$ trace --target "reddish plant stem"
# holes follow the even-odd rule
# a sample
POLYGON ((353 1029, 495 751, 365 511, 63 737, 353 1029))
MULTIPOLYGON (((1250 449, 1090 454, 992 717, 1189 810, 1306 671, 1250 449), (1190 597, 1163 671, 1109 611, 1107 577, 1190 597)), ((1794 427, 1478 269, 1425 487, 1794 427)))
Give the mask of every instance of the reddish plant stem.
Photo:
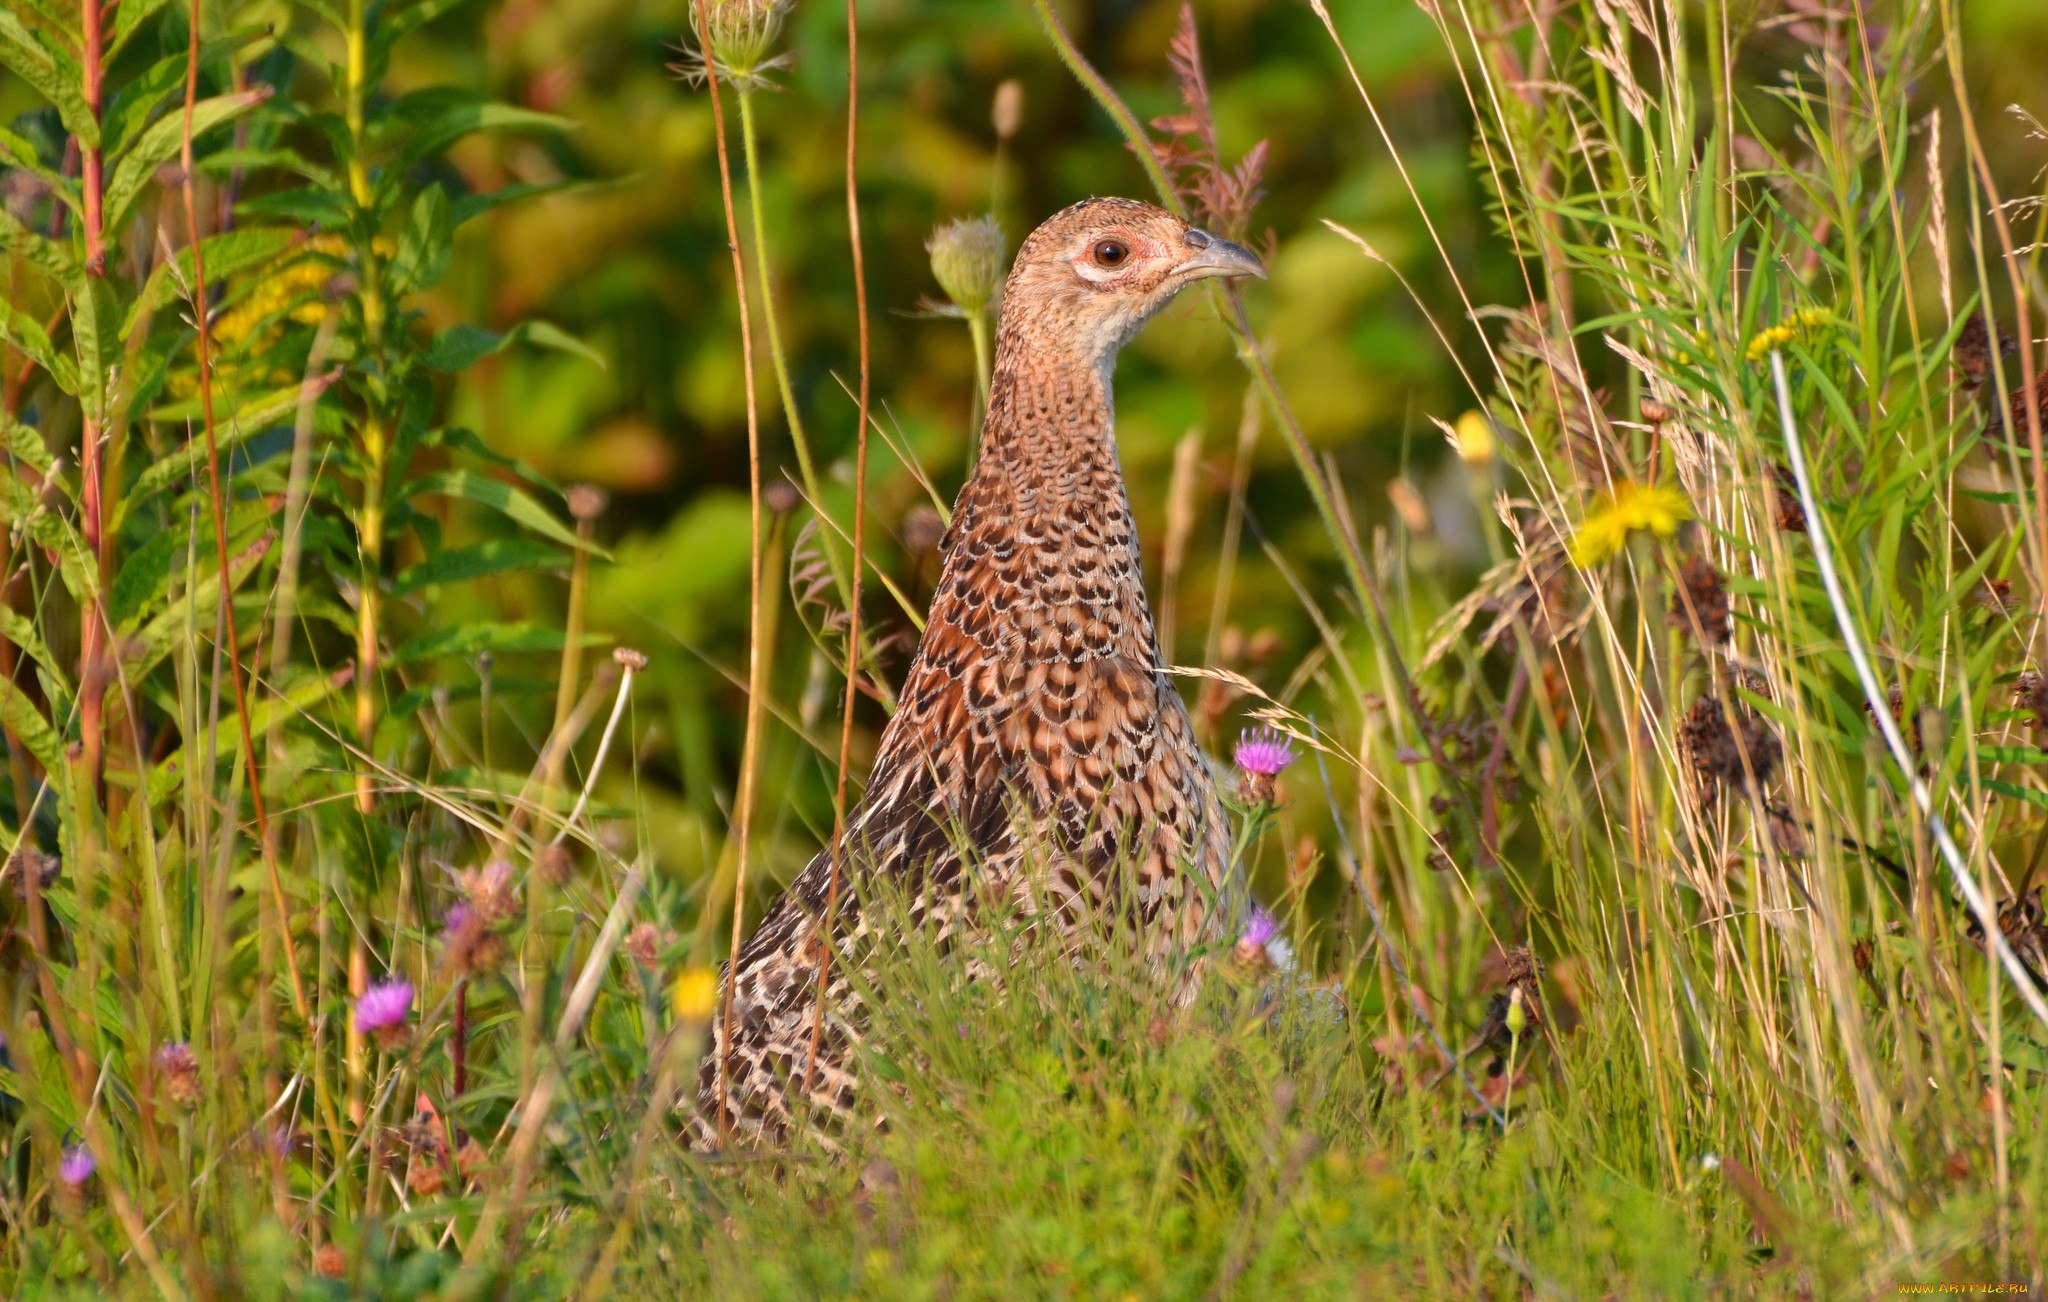
POLYGON ((847 133, 845 151, 845 194, 856 299, 858 342, 858 416, 849 618, 845 675, 846 685, 835 785, 834 816, 826 905, 820 924, 822 935, 816 993, 816 1011, 806 1059, 804 1091, 812 1089, 826 1013, 825 998, 833 954, 836 917, 841 888, 847 789, 854 716, 859 694, 857 689, 861 635, 861 609, 870 399, 870 351, 864 264, 857 190, 858 90, 857 22, 854 0, 847 0, 847 133))
POLYGON ((182 197, 193 264, 193 312, 198 331, 197 356, 202 417, 226 645, 223 649, 231 670, 233 695, 253 814, 278 921, 278 930, 297 1014, 303 1021, 311 1016, 301 978, 286 899, 269 826, 250 720, 247 686, 239 653, 239 633, 232 601, 234 584, 225 523, 226 510, 214 413, 211 359, 212 346, 202 238, 198 220, 193 134, 200 52, 200 0, 191 0, 189 15, 190 34, 181 138, 182 197))
MULTIPOLYGON (((732 936, 728 973, 734 972, 741 943, 760 719, 766 630, 761 619, 763 576, 761 553, 762 495, 759 433, 748 295, 732 187, 730 162, 716 61, 712 56, 704 0, 696 0, 693 10, 700 48, 705 54, 705 80, 711 103, 723 209, 735 279, 747 416, 750 493, 750 618, 748 696, 739 787, 735 797, 733 839, 736 849, 732 936)), ((729 1051, 733 1028, 732 981, 728 975, 715 1068, 718 1130, 722 1137, 729 1128, 729 1051)))
MULTIPOLYGON (((82 165, 86 267, 88 277, 104 276, 106 256, 102 225, 103 151, 97 140, 103 85, 102 50, 102 17, 99 0, 81 0, 83 93, 94 127, 94 141, 79 141, 82 165)), ((104 743, 105 636, 99 600, 88 596, 81 604, 79 691, 79 713, 85 773, 95 800, 103 796, 104 743)), ((103 533, 102 469, 100 453, 103 375, 81 376, 89 396, 83 401, 80 443, 82 533, 95 561, 96 578, 104 584, 107 572, 103 533)))

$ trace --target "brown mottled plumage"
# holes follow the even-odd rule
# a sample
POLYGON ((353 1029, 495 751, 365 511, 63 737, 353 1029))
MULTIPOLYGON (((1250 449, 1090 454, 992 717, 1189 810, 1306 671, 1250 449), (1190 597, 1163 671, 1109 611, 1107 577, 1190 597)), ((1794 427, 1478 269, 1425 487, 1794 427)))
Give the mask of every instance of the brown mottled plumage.
MULTIPOLYGON (((975 469, 956 502, 933 606, 863 798, 848 818, 822 1031, 808 1091, 814 1110, 845 1118, 856 1104, 853 1050, 863 1024, 862 997, 846 974, 874 948, 863 906, 884 879, 907 893, 912 920, 942 942, 971 920, 977 902, 1000 901, 1059 925, 1071 941, 1091 913, 1129 899, 1154 968, 1211 933, 1228 851, 1220 806, 1182 701, 1163 670, 1113 434, 1110 375, 1118 349, 1184 286, 1204 277, 1264 273, 1252 254, 1145 203, 1096 198, 1052 216, 1023 243, 1004 289, 989 405, 975 469)), ((698 1140, 779 1138, 804 1091, 818 1009, 816 992, 833 856, 815 858, 769 911, 728 970, 730 1014, 720 1019, 700 1077, 698 1140)), ((1186 980, 1166 995, 1179 1003, 1194 993, 1186 980)))

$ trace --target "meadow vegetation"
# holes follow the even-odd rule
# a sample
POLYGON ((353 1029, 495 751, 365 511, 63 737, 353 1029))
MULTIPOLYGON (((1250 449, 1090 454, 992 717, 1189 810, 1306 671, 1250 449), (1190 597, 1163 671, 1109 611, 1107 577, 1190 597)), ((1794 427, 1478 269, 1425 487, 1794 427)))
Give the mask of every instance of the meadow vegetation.
POLYGON ((22 0, 0 11, 0 506, 8 548, 1 592, 0 1289, 12 1296, 1860 1296, 1940 1283, 2048 1286, 2048 682, 2042 672, 2048 500, 2042 9, 2036 0, 1226 0, 1200 4, 528 0, 22 0), (905 937, 869 1059, 889 1124, 746 1155, 689 1152, 683 1129, 726 952, 854 799, 923 612, 986 383, 991 275, 1043 214, 1100 192, 1156 199, 1267 256, 1271 282, 1189 297, 1129 349, 1118 378, 1119 435, 1166 656, 1229 793, 1241 870, 1276 926, 1213 945, 1199 1002, 1177 1013, 1113 936, 1077 967, 1014 925, 986 936, 999 987, 905 937), (1292 759, 1276 777, 1231 759, 1247 728, 1277 729, 1292 759))

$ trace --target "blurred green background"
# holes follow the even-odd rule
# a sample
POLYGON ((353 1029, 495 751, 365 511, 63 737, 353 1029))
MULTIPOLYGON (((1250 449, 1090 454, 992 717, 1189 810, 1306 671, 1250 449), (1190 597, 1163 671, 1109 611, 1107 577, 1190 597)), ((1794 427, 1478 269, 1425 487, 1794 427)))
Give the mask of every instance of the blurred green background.
MULTIPOLYGON (((426 305, 433 324, 549 319, 591 343, 609 366, 541 350, 508 350, 462 376, 453 417, 559 482, 593 481, 613 495, 600 529, 618 560, 595 580, 592 620, 654 661, 636 705, 637 795, 665 870, 695 880, 720 849, 739 744, 746 629, 746 434, 738 330, 708 98, 672 75, 690 10, 683 1, 516 0, 444 18, 399 56, 390 92, 453 80, 578 123, 563 136, 469 138, 451 156, 467 188, 576 180, 576 189, 504 209, 468 228, 455 271, 426 305)), ((1196 11, 1226 157, 1270 141, 1265 197, 1251 228, 1272 269, 1248 302, 1310 439, 1334 457, 1363 524, 1407 508, 1409 574, 1456 577, 1486 561, 1472 492, 1436 427, 1476 405, 1421 309, 1390 272, 1324 227, 1325 218, 1354 229, 1403 274, 1477 375, 1487 373, 1451 273, 1474 305, 1527 303, 1522 270, 1496 235, 1471 173, 1471 114, 1431 17, 1412 0, 1332 0, 1331 14, 1443 242, 1447 268, 1314 11, 1298 0, 1204 0, 1196 11)), ((1141 168, 1052 54, 1028 5, 980 0, 879 0, 861 5, 861 181, 877 418, 949 500, 966 470, 974 361, 964 325, 918 312, 937 293, 923 247, 934 225, 994 209, 1011 247, 1041 216, 1091 193, 1148 196, 1141 168), (1000 151, 990 109, 999 84, 1023 87, 1017 136, 1000 151)), ((1190 297, 1142 334, 1118 370, 1119 431, 1155 603, 1176 606, 1173 663, 1229 663, 1278 695, 1314 644, 1314 629, 1266 545, 1317 600, 1335 600, 1326 542, 1280 442, 1264 430, 1251 451, 1247 522, 1222 623, 1213 623, 1224 517, 1244 409, 1244 379, 1207 304, 1190 297), (1158 570, 1177 444, 1196 439, 1188 562, 1169 593, 1158 570)), ((843 193, 845 9, 804 0, 790 14, 778 91, 759 97, 763 189, 779 311, 803 412, 839 522, 850 519, 855 317, 843 193)), ((830 759, 797 732, 834 733, 837 681, 789 608, 787 547, 808 511, 778 523, 780 618, 763 803, 777 846, 764 876, 780 881, 814 851, 830 821, 830 759)), ((1981 125, 2015 192, 2033 193, 2043 147, 2009 105, 2048 118, 2048 5, 2039 0, 1971 0, 1965 15, 1981 125)), ((1176 0, 1108 0, 1064 9, 1080 46, 1145 119, 1179 109, 1165 53, 1179 16, 1176 0)), ((880 438, 873 444, 871 550, 913 604, 923 604, 935 566, 903 545, 902 523, 926 492, 880 438)), ((461 602, 537 615, 561 601, 559 584, 528 580, 444 598, 436 619, 462 619, 461 602)), ((757 346, 764 455, 772 478, 794 466, 765 351, 757 346)), ((1792 23, 1821 4, 1749 5, 1749 22, 1775 26, 1788 69, 1808 52, 1792 23)), ((915 635, 887 594, 876 594, 867 617, 895 636, 883 675, 895 680, 915 635)), ((1212 746, 1237 727, 1235 713, 1199 711, 1212 746)), ((883 715, 866 706, 856 776, 883 715)))

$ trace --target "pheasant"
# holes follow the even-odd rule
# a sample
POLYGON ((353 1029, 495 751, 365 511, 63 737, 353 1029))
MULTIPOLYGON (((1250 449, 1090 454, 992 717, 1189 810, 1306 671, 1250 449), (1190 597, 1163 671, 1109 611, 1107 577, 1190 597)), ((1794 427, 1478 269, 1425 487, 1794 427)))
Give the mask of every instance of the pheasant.
MULTIPOLYGON (((862 913, 883 880, 906 893, 911 923, 942 943, 972 922, 980 901, 1001 900, 1077 945, 1088 918, 1118 908, 1138 930, 1150 968, 1165 981, 1169 958, 1216 934, 1228 852, 1222 810, 1183 702, 1163 670, 1113 429, 1111 373, 1119 349, 1182 289, 1200 279, 1265 274, 1251 252, 1143 202, 1097 197, 1056 213, 1024 240, 1004 287, 990 393, 978 455, 941 544, 944 561, 927 622, 863 796, 847 820, 841 843, 818 854, 777 900, 725 971, 726 1008, 701 1069, 697 1143, 780 1139, 805 1098, 813 1115, 845 1119, 855 1109, 863 998, 849 978, 883 922, 862 913), (818 987, 835 852, 840 876, 821 1016, 818 987)), ((1193 997, 1194 978, 1181 976, 1164 995, 1176 1004, 1193 997)))

